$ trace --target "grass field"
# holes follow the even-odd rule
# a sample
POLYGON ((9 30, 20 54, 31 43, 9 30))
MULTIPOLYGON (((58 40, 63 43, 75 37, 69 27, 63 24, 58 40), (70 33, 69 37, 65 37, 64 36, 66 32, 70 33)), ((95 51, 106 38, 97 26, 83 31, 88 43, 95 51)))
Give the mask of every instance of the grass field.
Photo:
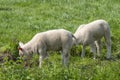
MULTIPOLYGON (((9 62, 6 57, 4 60, 4 63, 0 63, 0 80, 120 80, 120 26, 120 1, 118 0, 0 0, 0 54, 3 54, 10 53, 16 57, 17 61, 15 62, 11 60, 9 62), (100 59, 93 60, 91 55, 89 53, 89 47, 87 48, 87 52, 85 58, 83 59, 80 58, 81 46, 80 46, 75 50, 73 49, 71 50, 70 63, 68 68, 63 67, 61 63, 61 55, 56 52, 52 52, 58 54, 51 54, 49 58, 49 62, 45 61, 42 68, 41 69, 36 66, 36 64, 33 64, 32 67, 25 68, 24 69, 22 60, 19 60, 17 46, 18 48, 18 42, 21 41, 25 43, 31 39, 36 33, 53 29, 63 28, 68 30, 70 30, 73 34, 80 24, 84 24, 99 19, 103 19, 107 21, 110 25, 112 37, 112 60, 107 60, 105 59, 105 55, 106 49, 104 44, 102 52, 101 57, 100 59)), ((35 63, 35 60, 32 61, 35 63)))

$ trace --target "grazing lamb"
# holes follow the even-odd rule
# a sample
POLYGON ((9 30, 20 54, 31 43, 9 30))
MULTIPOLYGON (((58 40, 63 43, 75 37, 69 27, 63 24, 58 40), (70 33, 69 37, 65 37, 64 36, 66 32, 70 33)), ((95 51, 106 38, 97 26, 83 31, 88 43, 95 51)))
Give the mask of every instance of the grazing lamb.
POLYGON ((108 59, 111 58, 111 41, 110 28, 108 23, 104 20, 97 20, 90 23, 81 25, 79 27, 74 34, 74 36, 75 36, 77 40, 77 44, 82 44, 82 52, 81 57, 84 57, 85 53, 85 47, 88 45, 90 45, 91 51, 92 52, 94 53, 94 60, 96 57, 96 46, 97 48, 97 53, 100 57, 101 49, 101 38, 104 37, 106 42, 107 52, 106 58, 108 59))
POLYGON ((44 32, 39 33, 34 36, 30 41, 25 44, 24 44, 20 42, 19 43, 19 55, 22 56, 26 57, 28 59, 31 55, 33 53, 38 53, 40 55, 39 60, 39 67, 41 67, 42 61, 43 59, 47 57, 47 51, 54 50, 52 51, 57 51, 61 50, 62 52, 62 61, 63 65, 67 66, 66 65, 68 64, 69 54, 69 50, 71 49, 73 42, 73 37, 75 38, 72 34, 72 33, 66 30, 62 29, 57 29, 55 30, 51 30, 44 32))

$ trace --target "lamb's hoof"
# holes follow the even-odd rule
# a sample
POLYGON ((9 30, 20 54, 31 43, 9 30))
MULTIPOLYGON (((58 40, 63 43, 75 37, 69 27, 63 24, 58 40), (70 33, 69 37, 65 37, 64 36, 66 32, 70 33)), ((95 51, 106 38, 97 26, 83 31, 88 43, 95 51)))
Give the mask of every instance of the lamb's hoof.
POLYGON ((84 55, 81 55, 82 60, 84 57, 84 55))
POLYGON ((105 59, 107 60, 113 60, 113 58, 111 57, 107 58, 105 59))
POLYGON ((95 56, 93 59, 96 60, 95 56))

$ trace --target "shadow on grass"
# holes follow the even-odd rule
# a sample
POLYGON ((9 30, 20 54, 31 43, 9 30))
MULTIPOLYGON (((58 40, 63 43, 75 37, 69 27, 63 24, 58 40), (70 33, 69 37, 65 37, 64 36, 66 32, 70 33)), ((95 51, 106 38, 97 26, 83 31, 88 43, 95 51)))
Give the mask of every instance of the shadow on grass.
POLYGON ((0 7, 0 11, 11 11, 12 9, 13 8, 4 7, 0 7))
POLYGON ((116 61, 120 60, 120 54, 115 54, 117 55, 114 55, 110 58, 108 59, 104 56, 98 57, 96 58, 102 61, 116 61))
POLYGON ((4 63, 4 59, 7 58, 9 62, 10 59, 11 60, 16 61, 18 59, 16 58, 9 52, 4 52, 6 53, 0 53, 0 63, 4 63))

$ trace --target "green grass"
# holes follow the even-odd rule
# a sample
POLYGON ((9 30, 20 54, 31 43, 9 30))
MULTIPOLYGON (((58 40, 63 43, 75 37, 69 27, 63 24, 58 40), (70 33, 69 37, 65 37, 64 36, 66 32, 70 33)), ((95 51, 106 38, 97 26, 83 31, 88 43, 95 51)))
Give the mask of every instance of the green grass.
POLYGON ((49 58, 49 62, 45 62, 42 68, 40 70, 37 65, 32 65, 32 67, 30 68, 24 68, 23 66, 23 61, 22 63, 20 59, 16 62, 4 60, 7 62, 0 64, 0 80, 119 80, 120 78, 120 68, 119 70, 120 62, 120 13, 120 5, 120 1, 118 0, 0 0, 0 54, 4 54, 7 52, 11 53, 17 57, 18 57, 18 49, 17 51, 18 42, 21 41, 25 43, 31 39, 36 33, 52 29, 64 28, 74 33, 77 28, 80 24, 84 24, 93 21, 93 20, 102 19, 106 20, 110 24, 112 36, 112 56, 114 60, 109 61, 104 59, 106 50, 104 45, 103 49, 101 59, 93 60, 91 55, 90 57, 88 47, 87 52, 84 60, 79 57, 79 53, 81 52, 81 48, 80 47, 75 50, 71 51, 71 55, 75 55, 70 57, 70 63, 69 68, 64 68, 61 63, 61 55, 59 54, 51 54, 49 58), (20 61, 22 64, 18 64, 20 61))

